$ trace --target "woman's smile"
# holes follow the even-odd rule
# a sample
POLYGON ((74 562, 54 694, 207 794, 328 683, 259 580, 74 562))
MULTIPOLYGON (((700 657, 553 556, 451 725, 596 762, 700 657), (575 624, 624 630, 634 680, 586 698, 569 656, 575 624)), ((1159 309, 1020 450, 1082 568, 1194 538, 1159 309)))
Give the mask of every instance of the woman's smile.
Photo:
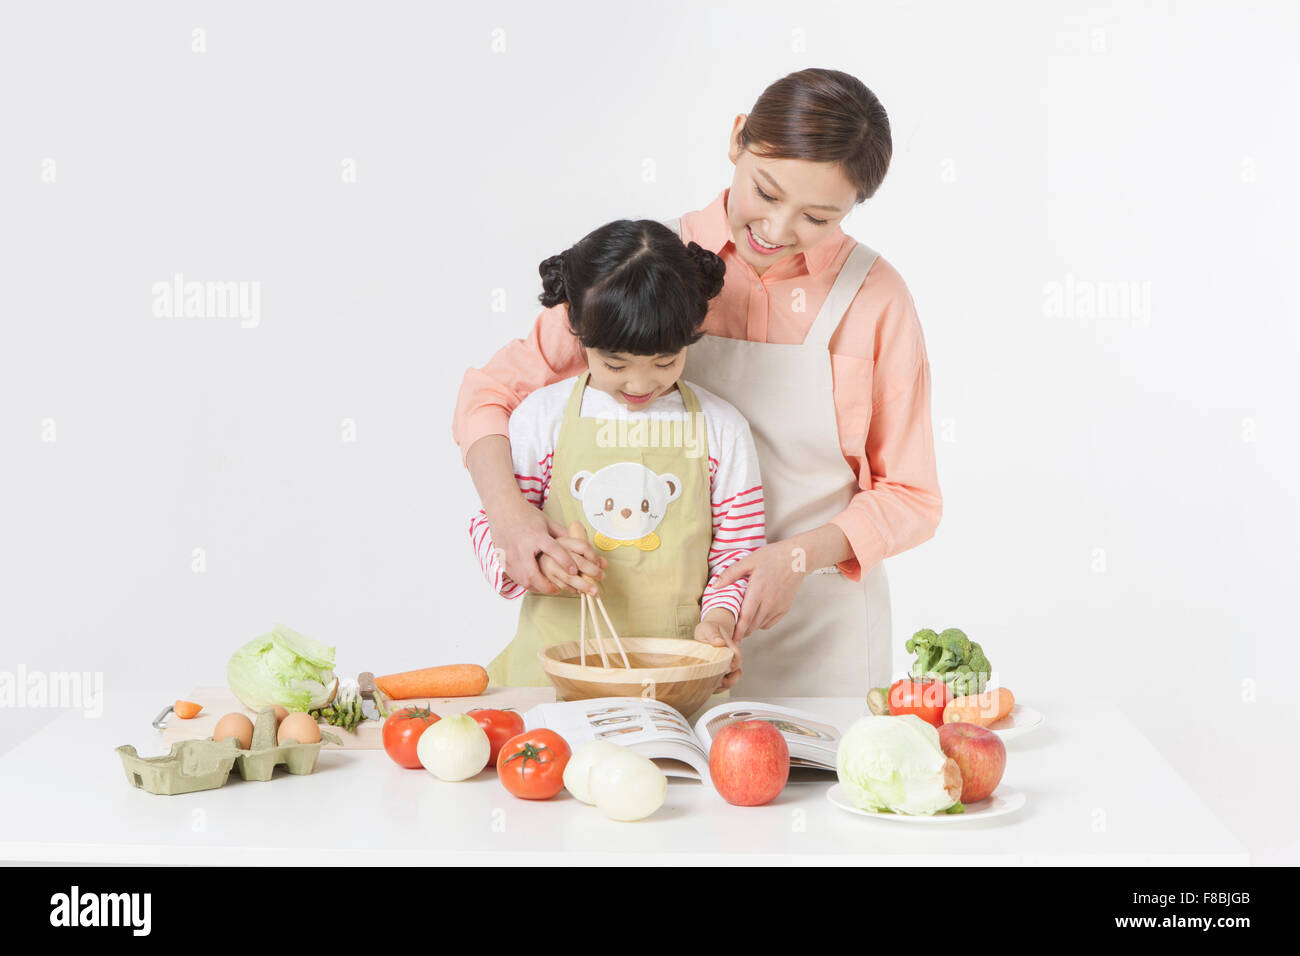
POLYGON ((777 245, 768 243, 757 235, 754 231, 752 226, 746 226, 750 247, 760 254, 765 255, 772 255, 778 253, 787 248, 787 245, 777 245))

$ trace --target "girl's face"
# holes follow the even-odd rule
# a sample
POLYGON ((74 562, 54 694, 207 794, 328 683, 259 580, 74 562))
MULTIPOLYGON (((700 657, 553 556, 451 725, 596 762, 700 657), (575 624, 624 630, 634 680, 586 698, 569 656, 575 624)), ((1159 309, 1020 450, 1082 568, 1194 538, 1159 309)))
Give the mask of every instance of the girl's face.
POLYGON ((738 138, 747 116, 740 114, 733 128, 729 156, 736 168, 728 196, 727 211, 734 244, 740 257, 761 276, 772 264, 819 244, 856 205, 856 191, 838 164, 789 159, 766 159, 741 148, 738 138))
POLYGON ((586 348, 591 385, 614 397, 631 411, 644 410, 657 398, 673 389, 683 370, 686 350, 654 356, 640 356, 627 353, 612 353, 597 349, 586 348))

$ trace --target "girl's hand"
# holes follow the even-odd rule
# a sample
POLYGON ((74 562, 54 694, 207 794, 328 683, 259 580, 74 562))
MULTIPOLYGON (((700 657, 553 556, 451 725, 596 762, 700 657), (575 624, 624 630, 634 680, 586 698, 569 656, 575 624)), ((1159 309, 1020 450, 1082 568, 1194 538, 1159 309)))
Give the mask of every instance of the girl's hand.
POLYGON ((739 681, 743 672, 743 659, 738 645, 733 639, 735 619, 729 610, 716 608, 706 613, 696 628, 694 634, 696 640, 716 646, 732 646, 733 654, 730 669, 720 680, 713 693, 718 693, 731 687, 739 681))
POLYGON ((566 530, 520 496, 516 502, 488 517, 492 540, 506 574, 517 583, 535 593, 552 595, 566 589, 554 583, 538 564, 537 555, 548 556, 558 569, 572 576, 584 573, 601 577, 608 561, 597 558, 591 545, 572 554, 561 540, 566 540, 566 530))
POLYGON ((571 574, 547 553, 543 553, 538 562, 539 567, 550 583, 560 592, 576 593, 580 591, 595 596, 598 592, 598 581, 603 578, 603 568, 607 566, 607 560, 597 555, 582 525, 575 521, 570 524, 567 534, 556 539, 557 543, 574 555, 580 574, 571 574))
POLYGON ((805 577, 805 572, 794 570, 793 545, 788 541, 771 543, 753 552, 730 566, 710 583, 715 587, 724 587, 748 575, 749 580, 735 631, 737 641, 747 638, 755 628, 767 629, 775 625, 788 612, 805 577))

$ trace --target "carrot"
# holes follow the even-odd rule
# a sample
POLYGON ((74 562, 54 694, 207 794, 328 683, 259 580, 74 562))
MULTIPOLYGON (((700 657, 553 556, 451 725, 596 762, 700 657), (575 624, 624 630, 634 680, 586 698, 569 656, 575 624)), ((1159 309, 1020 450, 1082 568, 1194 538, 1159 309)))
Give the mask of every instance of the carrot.
POLYGON ((1015 706, 1015 700, 1014 695, 1008 688, 1000 687, 994 691, 998 699, 998 707, 996 720, 1000 720, 1008 716, 1015 706))
POLYGON ((987 727, 1007 716, 1014 706, 1014 696, 1008 688, 1001 687, 976 695, 972 695, 956 698, 947 704, 943 713, 943 723, 965 722, 987 727))
POLYGON ((419 698, 478 696, 486 690, 489 680, 487 671, 478 664, 457 664, 420 669, 376 678, 374 684, 384 695, 393 700, 409 700, 419 698))
POLYGON ((198 715, 202 709, 201 705, 193 702, 181 700, 176 700, 173 706, 173 710, 180 719, 190 719, 198 715))

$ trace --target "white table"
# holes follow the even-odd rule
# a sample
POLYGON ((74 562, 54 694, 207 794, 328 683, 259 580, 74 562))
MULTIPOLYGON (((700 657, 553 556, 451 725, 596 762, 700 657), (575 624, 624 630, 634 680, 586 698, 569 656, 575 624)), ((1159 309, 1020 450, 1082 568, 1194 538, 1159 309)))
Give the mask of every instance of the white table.
MULTIPOLYGON (((1249 854, 1112 702, 1042 706, 1049 719, 1045 727, 1009 742, 1005 782, 1025 792, 1028 804, 1014 814, 982 822, 922 825, 860 817, 835 808, 825 798, 827 783, 791 783, 772 805, 734 808, 698 782, 671 779, 666 803, 653 817, 637 823, 618 823, 563 793, 549 802, 524 801, 508 795, 491 770, 464 783, 444 784, 425 772, 400 769, 381 751, 323 751, 315 775, 293 777, 279 770, 271 782, 242 781, 234 771, 225 788, 177 796, 153 795, 129 785, 114 747, 130 742, 145 756, 165 752, 150 724, 158 709, 158 694, 106 695, 103 717, 93 720, 71 710, 0 758, 0 860, 75 863, 390 865, 541 863, 671 865, 800 863, 870 865, 915 863, 1245 865, 1249 854)), ((781 699, 772 702, 808 709, 845 728, 863 709, 860 699, 781 699)))

